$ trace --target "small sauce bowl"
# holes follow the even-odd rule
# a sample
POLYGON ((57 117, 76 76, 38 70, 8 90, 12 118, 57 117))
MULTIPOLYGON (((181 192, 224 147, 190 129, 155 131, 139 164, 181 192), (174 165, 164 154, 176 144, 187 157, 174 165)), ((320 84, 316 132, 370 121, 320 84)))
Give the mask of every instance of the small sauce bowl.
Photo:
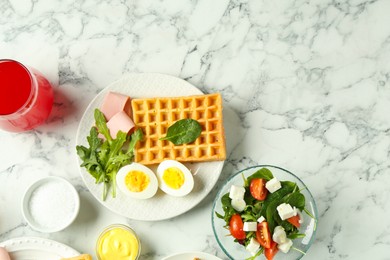
POLYGON ((102 260, 123 259, 135 260, 139 259, 141 250, 141 244, 139 239, 137 235, 134 230, 127 226, 122 224, 114 224, 108 226, 102 231, 97 240, 96 247, 96 255, 98 260, 102 260))

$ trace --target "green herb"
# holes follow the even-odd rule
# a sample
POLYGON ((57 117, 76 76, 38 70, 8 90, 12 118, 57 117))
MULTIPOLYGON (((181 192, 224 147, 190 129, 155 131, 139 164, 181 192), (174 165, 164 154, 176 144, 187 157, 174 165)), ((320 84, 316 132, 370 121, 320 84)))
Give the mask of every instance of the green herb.
POLYGON ((80 145, 76 146, 77 154, 83 162, 80 166, 85 168, 96 181, 97 184, 103 183, 103 200, 107 199, 107 195, 110 188, 112 189, 112 196, 116 198, 116 175, 119 169, 123 166, 130 163, 133 159, 134 155, 134 148, 137 142, 143 140, 143 135, 142 130, 138 129, 129 137, 126 133, 119 131, 115 139, 113 139, 110 135, 106 120, 101 110, 95 109, 94 113, 95 123, 97 127, 92 127, 89 135, 87 139, 90 148, 80 145), (104 141, 98 137, 99 132, 105 137, 105 141, 104 141), (125 148, 127 143, 128 143, 127 148, 125 148))
POLYGON ((200 136, 202 129, 202 128, 198 121, 197 121, 193 119, 181 119, 169 127, 166 136, 162 138, 159 139, 162 140, 166 140, 170 141, 176 145, 179 145, 193 142, 194 141, 200 136))
POLYGON ((106 123, 106 120, 103 113, 98 109, 95 109, 94 114, 95 122, 98 129, 101 134, 105 137, 107 141, 111 144, 112 138, 110 134, 109 130, 106 123))

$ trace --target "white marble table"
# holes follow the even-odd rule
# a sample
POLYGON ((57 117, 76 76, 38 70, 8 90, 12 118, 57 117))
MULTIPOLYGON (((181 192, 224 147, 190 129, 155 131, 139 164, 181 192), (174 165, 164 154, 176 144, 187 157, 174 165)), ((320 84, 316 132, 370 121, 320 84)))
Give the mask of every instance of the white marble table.
POLYGON ((108 84, 129 72, 159 72, 183 78, 208 93, 221 91, 224 101, 228 158, 216 187, 220 187, 226 178, 237 170, 256 164, 275 164, 295 172, 308 185, 316 199, 320 216, 316 241, 304 259, 389 259, 390 255, 390 95, 390 1, 381 0, 375 1, 354 0, 344 1, 265 1, 189 0, 145 1, 0 0, 0 57, 16 59, 42 71, 55 86, 55 106, 47 124, 31 132, 15 134, 0 131, 0 241, 23 236, 35 236, 53 239, 71 246, 79 251, 93 254, 96 238, 102 228, 113 223, 126 223, 136 229, 142 240, 142 259, 158 259, 173 253, 190 250, 205 251, 226 259, 214 238, 210 220, 212 202, 217 191, 212 191, 199 205, 185 214, 169 220, 156 222, 141 222, 120 217, 102 207, 86 189, 79 175, 74 146, 77 126, 84 110, 93 97, 108 84), (22 193, 32 181, 50 175, 66 177, 75 185, 81 197, 81 212, 74 224, 62 232, 45 234, 33 231, 22 218, 21 209, 22 193))

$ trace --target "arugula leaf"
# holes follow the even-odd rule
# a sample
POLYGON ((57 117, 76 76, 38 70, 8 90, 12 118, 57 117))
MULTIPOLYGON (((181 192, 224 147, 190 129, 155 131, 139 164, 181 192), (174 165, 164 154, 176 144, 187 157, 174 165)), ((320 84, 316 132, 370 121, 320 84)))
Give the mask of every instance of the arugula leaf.
POLYGON ((223 207, 232 208, 233 208, 231 204, 231 200, 229 196, 229 193, 226 193, 226 194, 222 196, 221 201, 223 207))
POLYGON ((141 129, 138 129, 131 135, 131 139, 128 147, 127 154, 133 156, 133 153, 137 142, 142 141, 143 141, 144 137, 144 135, 141 129))
POLYGON ((217 212, 215 212, 216 216, 221 219, 224 219, 224 216, 221 214, 217 212))
POLYGON ((246 260, 254 260, 263 253, 264 249, 262 246, 259 251, 253 256, 245 259, 246 260))
POLYGON ((98 139, 98 134, 96 128, 92 127, 90 131, 90 135, 86 138, 89 144, 89 148, 80 145, 75 147, 77 148, 76 149, 77 153, 83 162, 81 166, 86 168, 95 179, 97 182, 100 178, 103 173, 103 168, 99 161, 97 154, 98 150, 101 146, 101 142, 99 138, 98 139))
POLYGON ((109 157, 110 147, 110 145, 107 140, 105 141, 104 141, 100 148, 100 152, 98 154, 98 158, 100 162, 102 165, 106 165, 108 161, 109 157))
MULTIPOLYGON (((107 165, 105 166, 109 167, 112 163, 113 158, 118 155, 118 154, 121 150, 123 146, 126 141, 127 134, 121 131, 120 130, 117 134, 116 139, 113 139, 113 140, 110 145, 110 149, 109 151, 107 165)), ((106 169, 107 171, 107 168, 106 169)))
POLYGON ((187 143, 191 143, 197 139, 200 135, 202 130, 202 128, 198 121, 197 121, 193 119, 181 119, 176 122, 168 128, 167 134, 165 137, 158 139, 161 140, 166 140, 170 141, 176 145, 186 144, 187 143))
POLYGON ((95 122, 99 132, 105 137, 107 141, 111 144, 112 140, 109 129, 108 128, 106 122, 107 122, 104 115, 99 109, 95 109, 94 114, 95 122))
POLYGON ((104 201, 107 197, 110 187, 112 191, 112 197, 116 198, 116 175, 119 169, 132 161, 134 148, 138 141, 142 140, 143 136, 142 130, 138 129, 128 138, 127 134, 121 131, 118 132, 117 136, 113 139, 110 135, 103 113, 100 110, 96 109, 94 114, 96 127, 92 127, 89 135, 87 138, 89 148, 80 145, 76 146, 77 154, 83 162, 80 167, 85 167, 92 177, 95 178, 97 184, 103 183, 103 199, 104 201), (104 142, 97 136, 100 132, 106 139, 104 142), (126 145, 130 138, 130 141, 127 150, 125 150, 126 145))
POLYGON ((250 205, 254 204, 257 200, 252 196, 249 190, 248 186, 244 187, 245 188, 244 199, 245 203, 246 201, 246 205, 250 205))
POLYGON ((230 220, 233 214, 237 213, 231 204, 231 200, 229 197, 229 193, 226 193, 226 194, 222 196, 221 201, 222 205, 222 209, 223 209, 225 214, 223 218, 225 221, 227 226, 228 225, 229 225, 230 220))
POLYGON ((243 212, 245 213, 241 214, 241 219, 242 217, 243 222, 255 222, 257 219, 254 215, 249 212, 243 212))
POLYGON ((90 149, 87 148, 81 145, 80 146, 76 146, 77 153, 79 157, 83 160, 87 160, 85 159, 89 158, 90 154, 90 149))

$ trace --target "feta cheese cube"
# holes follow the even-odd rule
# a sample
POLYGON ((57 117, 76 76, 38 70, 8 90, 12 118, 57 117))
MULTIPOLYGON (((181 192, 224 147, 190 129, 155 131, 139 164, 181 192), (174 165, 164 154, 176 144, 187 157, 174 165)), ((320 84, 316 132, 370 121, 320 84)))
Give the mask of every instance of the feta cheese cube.
POLYGON ((274 178, 270 180, 267 182, 266 182, 265 186, 267 190, 271 193, 273 193, 281 188, 281 184, 279 180, 277 180, 274 176, 274 178))
POLYGON ((285 243, 281 244, 278 245, 278 249, 282 252, 284 253, 288 253, 293 243, 291 239, 287 239, 287 241, 285 243))
POLYGON ((263 216, 260 216, 257 220, 258 223, 260 223, 266 220, 265 219, 263 216))
POLYGON ((246 202, 242 199, 232 199, 231 204, 234 209, 239 212, 240 212, 244 210, 246 206, 246 202))
POLYGON ((257 222, 244 222, 243 230, 246 231, 257 231, 257 222))
POLYGON ((285 232, 284 228, 280 226, 276 226, 274 230, 274 232, 272 236, 273 241, 274 241, 278 244, 282 244, 286 242, 287 240, 286 232, 285 232))
POLYGON ((259 249, 260 245, 257 241, 257 240, 252 237, 249 243, 246 247, 247 252, 248 251, 253 255, 255 255, 256 254, 258 249, 259 249))
POLYGON ((294 216, 295 213, 293 208, 292 208, 290 204, 282 203, 277 208, 278 213, 281 219, 284 220, 294 216))
POLYGON ((234 199, 243 199, 244 197, 245 192, 245 188, 241 186, 232 185, 230 189, 229 196, 229 198, 234 199))

